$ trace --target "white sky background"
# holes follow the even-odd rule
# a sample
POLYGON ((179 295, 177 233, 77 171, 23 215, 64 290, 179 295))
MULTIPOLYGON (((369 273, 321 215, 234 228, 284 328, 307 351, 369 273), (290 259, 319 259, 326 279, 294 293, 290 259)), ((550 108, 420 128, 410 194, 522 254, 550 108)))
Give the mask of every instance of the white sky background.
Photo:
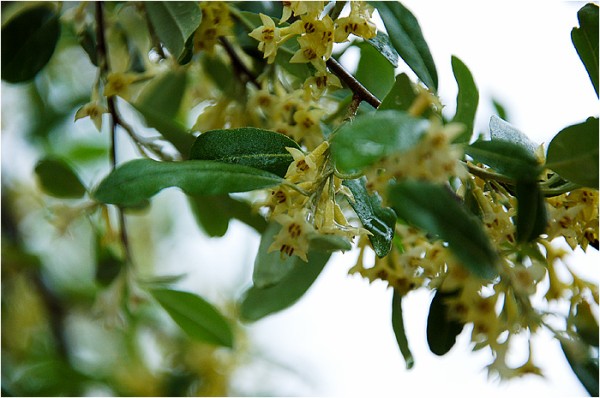
MULTIPOLYGON (((294 307, 255 323, 251 329, 253 336, 267 352, 309 375, 306 381, 314 384, 314 389, 291 390, 287 393, 347 396, 497 396, 534 394, 540 396, 584 396, 586 392, 571 371, 557 343, 543 332, 536 341, 533 354, 546 373, 546 378, 531 376, 501 384, 488 380, 484 367, 492 360, 488 350, 472 353, 467 327, 461 334, 454 348, 443 358, 430 353, 426 342, 425 331, 430 295, 427 291, 412 292, 404 301, 405 322, 409 341, 416 363, 412 370, 407 371, 396 344, 390 321, 391 291, 379 283, 370 285, 358 276, 346 276, 357 254, 348 253, 330 262, 316 283, 294 307)), ((539 143, 547 143, 562 128, 598 114, 598 102, 586 72, 571 43, 570 34, 572 27, 577 26, 576 12, 585 2, 441 1, 406 0, 402 2, 417 17, 434 58, 439 74, 439 91, 449 115, 453 115, 457 90, 450 63, 450 55, 457 55, 470 69, 480 90, 480 103, 476 129, 487 132, 488 119, 492 113, 491 98, 497 99, 506 107, 511 123, 539 143)), ((598 252, 590 248, 587 254, 577 253, 569 262, 592 280, 598 281, 598 252)), ((514 366, 526 359, 524 351, 522 357, 514 356, 514 366)))

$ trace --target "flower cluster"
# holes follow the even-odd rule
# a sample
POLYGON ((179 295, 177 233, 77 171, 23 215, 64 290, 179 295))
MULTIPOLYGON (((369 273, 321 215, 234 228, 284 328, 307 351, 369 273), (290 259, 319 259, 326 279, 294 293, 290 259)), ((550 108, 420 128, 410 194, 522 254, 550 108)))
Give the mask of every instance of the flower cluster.
POLYGON ((264 14, 259 14, 263 25, 253 30, 249 35, 259 41, 258 49, 263 52, 269 63, 273 63, 281 46, 291 38, 296 37, 299 47, 288 62, 293 63, 309 63, 313 65, 317 72, 309 84, 320 88, 313 93, 322 93, 324 87, 329 84, 334 85, 339 84, 339 80, 327 71, 326 62, 331 56, 333 49, 333 44, 347 41, 350 34, 367 39, 374 37, 377 29, 371 19, 373 9, 362 1, 351 2, 350 12, 348 16, 334 20, 328 15, 324 15, 324 1, 311 2, 297 1, 284 2, 284 9, 280 25, 293 16, 297 18, 291 25, 283 27, 277 27, 272 19, 264 14))
POLYGON ((229 10, 226 3, 217 1, 210 1, 206 2, 200 2, 200 6, 202 11, 202 20, 200 25, 194 34, 193 42, 194 46, 194 52, 205 51, 210 54, 214 54, 214 49, 219 37, 224 36, 231 35, 233 23, 229 14, 229 10))
POLYGON ((329 145, 326 140, 311 152, 306 154, 296 148, 287 148, 294 160, 290 165, 285 176, 285 183, 269 191, 267 199, 257 205, 267 207, 269 211, 269 217, 283 226, 267 251, 279 251, 284 255, 295 255, 308 262, 307 253, 312 239, 320 234, 336 235, 351 241, 355 235, 367 234, 366 230, 350 225, 336 199, 336 195, 342 195, 352 200, 352 194, 333 173, 328 163, 329 145))

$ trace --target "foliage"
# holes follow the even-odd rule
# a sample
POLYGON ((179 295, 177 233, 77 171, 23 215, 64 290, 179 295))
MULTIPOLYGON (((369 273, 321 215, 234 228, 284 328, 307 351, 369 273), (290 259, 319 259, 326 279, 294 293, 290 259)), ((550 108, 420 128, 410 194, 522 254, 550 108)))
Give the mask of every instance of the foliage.
MULTIPOLYGON (((558 131, 545 150, 504 119, 503 107, 490 119, 489 135, 475 132, 475 118, 480 99, 476 81, 466 64, 454 55, 450 61, 458 89, 455 115, 450 119, 443 115, 435 63, 416 17, 399 2, 316 2, 251 3, 191 2, 18 4, 2 28, 2 78, 6 83, 27 86, 49 124, 32 128, 32 140, 41 156, 34 171, 59 234, 86 225, 94 245, 87 247, 94 277, 81 284, 74 275, 51 276, 47 261, 33 251, 17 210, 3 211, 3 361, 3 393, 21 395, 80 395, 99 383, 114 395, 227 395, 229 378, 244 356, 244 322, 254 322, 293 305, 310 289, 334 253, 355 250, 359 256, 349 271, 392 288, 391 325, 409 370, 420 356, 411 352, 403 318, 403 297, 420 288, 434 292, 427 318, 427 341, 433 354, 443 355, 452 349, 459 334, 469 329, 474 347, 492 353, 488 371, 504 379, 543 372, 531 355, 532 336, 544 327, 560 342, 567 362, 590 394, 598 394, 598 288, 565 266, 555 240, 564 238, 572 249, 598 250, 598 116, 558 131), (245 223, 261 235, 253 266, 252 283, 234 303, 218 303, 182 288, 181 276, 162 276, 140 269, 142 254, 130 243, 132 216, 155 210, 171 187, 177 187, 187 199, 199 227, 211 237, 224 236, 232 219, 245 223), (77 368, 66 330, 79 313, 94 308, 97 319, 84 319, 99 328, 98 318, 113 326, 113 332, 98 335, 129 353, 127 360, 104 369, 77 368), (94 80, 78 83, 67 112, 43 105, 52 99, 40 81, 59 86, 65 66, 57 57, 74 50, 94 80), (63 117, 92 121, 104 140, 56 147, 52 136, 63 117), (165 352, 173 352, 163 373, 149 371, 133 340, 148 328, 165 352), (511 368, 506 362, 516 336, 528 336, 530 354, 525 364, 511 368), (355 77, 336 61, 350 48, 360 49, 355 77), (397 72, 400 57, 418 80, 397 72), (553 310, 555 302, 567 302, 568 314, 553 310), (386 32, 377 29, 372 15, 381 16, 386 32), (125 155, 124 142, 130 142, 136 155, 125 155), (57 377, 71 380, 68 386, 56 382, 57 377), (572 283, 559 276, 568 273, 572 283), (16 309, 27 308, 27 317, 16 309)), ((580 25, 572 30, 572 42, 598 94, 598 6, 588 3, 577 13, 580 25)), ((3 206, 18 207, 19 193, 3 183, 3 206)), ((61 132, 68 143, 79 140, 61 132)))

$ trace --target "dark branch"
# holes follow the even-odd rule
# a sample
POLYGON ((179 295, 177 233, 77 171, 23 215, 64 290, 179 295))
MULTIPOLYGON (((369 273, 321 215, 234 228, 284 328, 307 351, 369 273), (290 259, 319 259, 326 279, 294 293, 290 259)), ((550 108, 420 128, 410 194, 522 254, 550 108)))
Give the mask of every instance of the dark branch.
POLYGON ((250 69, 246 66, 233 47, 229 41, 224 37, 220 37, 219 40, 229 56, 232 62, 233 66, 236 71, 241 73, 246 76, 249 82, 253 84, 256 88, 260 89, 261 87, 259 83, 257 82, 256 77, 250 69))
POLYGON ((375 108, 377 108, 381 105, 381 101, 375 96, 365 87, 341 65, 338 61, 332 57, 327 60, 327 65, 332 72, 336 75, 352 90, 354 94, 359 96, 361 100, 366 102, 375 108))

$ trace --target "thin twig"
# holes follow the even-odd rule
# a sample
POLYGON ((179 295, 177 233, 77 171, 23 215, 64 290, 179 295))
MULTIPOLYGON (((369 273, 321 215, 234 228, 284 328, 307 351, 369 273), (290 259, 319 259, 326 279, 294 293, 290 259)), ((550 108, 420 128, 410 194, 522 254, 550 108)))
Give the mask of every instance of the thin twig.
POLYGON ((381 105, 381 101, 374 95, 365 87, 341 65, 338 61, 332 57, 327 60, 327 65, 332 72, 336 75, 352 90, 354 94, 360 96, 361 101, 365 101, 375 108, 377 108, 381 105))

